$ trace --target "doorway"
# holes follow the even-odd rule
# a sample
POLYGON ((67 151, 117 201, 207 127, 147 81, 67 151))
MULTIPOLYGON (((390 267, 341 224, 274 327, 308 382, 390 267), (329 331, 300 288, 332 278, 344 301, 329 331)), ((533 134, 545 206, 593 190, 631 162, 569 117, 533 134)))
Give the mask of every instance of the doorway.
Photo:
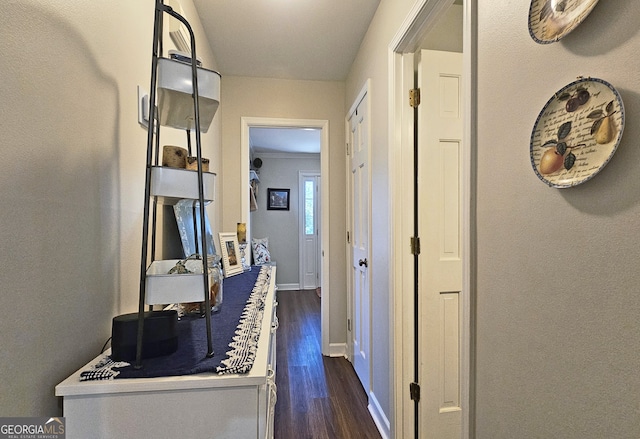
MULTIPOLYGON (((241 117, 241 193, 250 194, 250 128, 286 128, 301 129, 310 128, 320 130, 320 176, 329 175, 329 120, 302 119, 261 118, 256 117, 241 117)), ((323 273, 329 273, 330 261, 328 257, 329 251, 329 233, 327 233, 329 225, 328 178, 320 178, 320 203, 322 207, 319 222, 320 286, 322 291, 321 298, 321 347, 323 355, 330 355, 330 343, 329 336, 330 330, 329 307, 331 296, 328 279, 323 273)), ((242 206, 242 216, 247 225, 247 239, 251 240, 250 203, 248 199, 242 206)))
MULTIPOLYGON (((390 114, 390 132, 393 203, 394 243, 394 266, 392 270, 394 290, 393 318, 396 323, 394 339, 396 356, 394 383, 395 405, 395 436, 428 438, 428 430, 420 425, 423 415, 425 392, 420 392, 421 363, 424 352, 424 332, 416 332, 422 317, 420 279, 422 273, 419 220, 423 208, 420 204, 419 191, 430 190, 423 184, 419 186, 415 176, 424 171, 419 161, 422 150, 414 149, 414 142, 420 138, 420 132, 414 130, 415 110, 408 105, 408 96, 415 83, 414 56, 425 36, 439 24, 454 2, 447 0, 422 0, 416 4, 389 46, 391 103, 390 114), (414 318, 405 318, 413 310, 414 318)), ((461 240, 460 244, 462 283, 455 305, 459 318, 456 328, 450 327, 450 334, 459 330, 459 357, 456 361, 460 382, 456 392, 459 396, 458 406, 461 412, 460 437, 469 438, 473 436, 473 384, 472 377, 474 345, 473 336, 474 280, 473 275, 474 251, 472 194, 474 190, 473 172, 475 136, 474 108, 475 102, 474 88, 476 59, 473 30, 475 25, 476 1, 466 0, 455 2, 461 8, 463 73, 461 82, 463 127, 462 146, 459 157, 461 210, 460 217, 461 240)), ((450 301, 444 301, 447 313, 453 311, 450 301)), ((452 408, 443 406, 436 409, 441 414, 452 408)))

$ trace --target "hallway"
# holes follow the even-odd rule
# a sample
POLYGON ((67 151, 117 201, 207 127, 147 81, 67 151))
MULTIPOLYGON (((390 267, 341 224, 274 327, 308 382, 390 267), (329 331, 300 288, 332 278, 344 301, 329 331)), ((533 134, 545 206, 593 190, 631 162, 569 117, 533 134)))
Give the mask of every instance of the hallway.
POLYGON ((350 363, 344 358, 322 357, 320 345, 321 336, 320 327, 320 299, 313 290, 277 292, 279 327, 277 337, 277 360, 276 383, 278 387, 275 414, 275 439, 320 439, 377 438, 381 437, 367 409, 367 400, 366 395, 350 363))

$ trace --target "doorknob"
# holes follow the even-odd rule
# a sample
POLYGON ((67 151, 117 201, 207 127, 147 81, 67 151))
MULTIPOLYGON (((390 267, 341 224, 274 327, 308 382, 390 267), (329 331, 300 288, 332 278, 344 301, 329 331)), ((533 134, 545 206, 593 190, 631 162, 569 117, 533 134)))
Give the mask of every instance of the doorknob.
POLYGON ((363 266, 368 267, 368 262, 366 258, 364 260, 362 259, 359 260, 359 266, 363 266))

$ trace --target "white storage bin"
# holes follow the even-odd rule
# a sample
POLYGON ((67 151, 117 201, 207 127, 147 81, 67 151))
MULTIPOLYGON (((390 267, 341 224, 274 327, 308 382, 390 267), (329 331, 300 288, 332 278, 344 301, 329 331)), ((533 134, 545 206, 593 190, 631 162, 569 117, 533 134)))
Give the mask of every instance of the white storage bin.
MULTIPOLYGON (((175 168, 154 166, 151 170, 151 195, 161 197, 163 202, 167 204, 173 204, 181 199, 199 199, 199 193, 198 176, 197 171, 175 168)), ((215 183, 216 173, 203 172, 203 193, 205 201, 209 202, 214 200, 215 192, 215 183)))
MULTIPOLYGON (((157 79, 159 120, 162 125, 191 130, 195 128, 195 120, 193 99, 192 68, 190 64, 166 58, 158 58, 158 75, 157 79)), ((202 68, 197 68, 199 109, 200 119, 200 132, 207 132, 219 105, 220 95, 220 73, 202 68)))
MULTIPOLYGON (((188 260, 185 266, 194 272, 187 274, 167 274, 173 268, 179 260, 159 260, 153 262, 147 270, 146 275, 146 305, 152 305, 178 303, 201 302, 205 300, 204 289, 204 278, 202 272, 202 260, 188 260)), ((209 287, 213 285, 211 272, 209 275, 209 287)))

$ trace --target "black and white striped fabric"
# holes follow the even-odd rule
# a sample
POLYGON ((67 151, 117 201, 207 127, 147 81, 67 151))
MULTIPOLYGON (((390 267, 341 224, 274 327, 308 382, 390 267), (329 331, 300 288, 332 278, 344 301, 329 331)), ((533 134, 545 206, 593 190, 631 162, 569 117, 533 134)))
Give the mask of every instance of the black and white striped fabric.
POLYGON ((251 368, 255 359, 265 306, 265 298, 269 289, 271 272, 270 267, 263 266, 257 280, 253 290, 241 317, 235 336, 230 344, 231 350, 227 352, 227 358, 221 361, 221 366, 216 367, 219 374, 240 374, 247 373, 251 368))
POLYGON ((80 381, 110 380, 116 377, 120 372, 116 369, 128 366, 131 364, 125 362, 116 362, 112 360, 110 356, 106 356, 89 369, 80 373, 80 381))

